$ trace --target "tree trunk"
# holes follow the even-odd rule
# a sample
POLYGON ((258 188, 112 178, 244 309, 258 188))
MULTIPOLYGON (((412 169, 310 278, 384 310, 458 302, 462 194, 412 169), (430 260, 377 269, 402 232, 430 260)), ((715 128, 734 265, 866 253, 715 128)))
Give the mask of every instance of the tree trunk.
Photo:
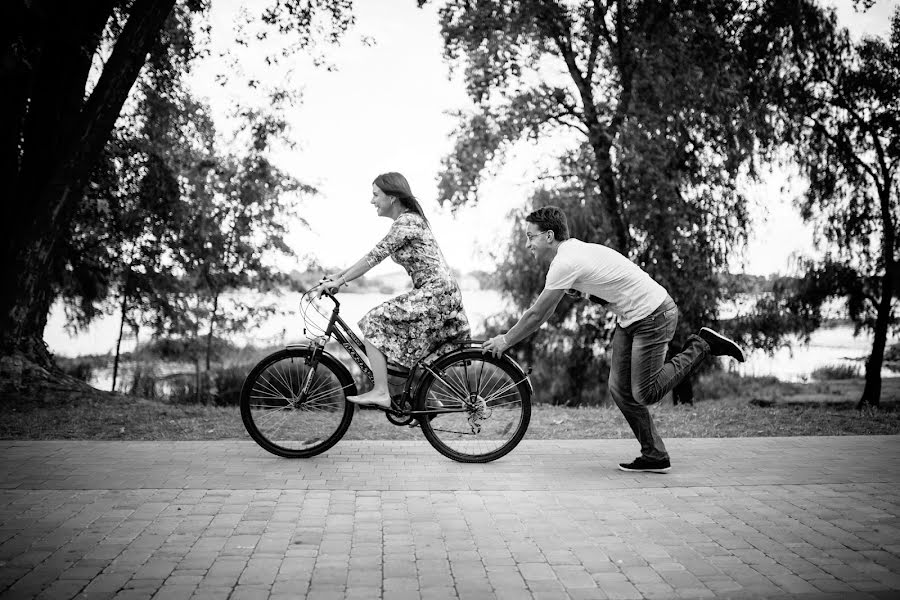
MULTIPOLYGON (((628 108, 630 97, 632 70, 629 60, 630 54, 626 49, 624 3, 619 2, 617 14, 617 46, 609 50, 616 51, 622 86, 619 108, 610 126, 603 124, 597 108, 592 81, 593 65, 589 66, 587 73, 582 73, 576 54, 568 40, 571 35, 568 20, 560 15, 556 7, 548 8, 543 24, 550 37, 556 40, 557 46, 580 97, 583 113, 583 122, 588 132, 588 140, 596 160, 597 182, 601 196, 601 206, 597 214, 603 214, 611 227, 613 236, 612 245, 625 255, 630 245, 630 238, 619 198, 611 151, 614 138, 622 119, 628 108)), ((600 229, 601 224, 597 218, 591 224, 595 237, 600 229)), ((596 238, 587 241, 601 241, 596 238)))
POLYGON ((867 406, 879 406, 881 390, 881 369, 883 361, 892 304, 894 297, 896 263, 894 252, 896 235, 890 201, 891 187, 889 178, 887 184, 879 188, 879 199, 881 207, 883 235, 882 244, 882 255, 885 271, 882 278, 881 295, 877 310, 872 350, 866 365, 866 380, 862 396, 858 403, 857 408, 861 409, 867 406))
MULTIPOLYGON (((52 40, 62 35, 80 43, 68 52, 80 55, 87 51, 87 67, 94 52, 88 41, 97 37, 105 19, 95 19, 88 24, 71 18, 60 26, 43 22, 28 24, 37 31, 32 54, 42 59, 31 76, 27 108, 12 115, 0 115, 0 119, 16 119, 22 153, 14 166, 3 164, 3 171, 12 174, 11 194, 0 223, 2 246, 0 277, 11 286, 10 293, 0 295, 0 355, 20 355, 42 367, 52 368, 53 361, 43 342, 43 334, 53 297, 54 272, 60 268, 59 242, 67 232, 71 217, 82 198, 82 189, 108 138, 124 103, 175 0, 137 0, 131 7, 129 18, 89 99, 72 111, 70 104, 56 105, 46 95, 83 99, 87 71, 61 75, 49 86, 41 84, 52 74, 45 72, 53 67, 48 60, 64 52, 52 40), (48 146, 39 141, 47 136, 40 133, 49 126, 58 128, 57 140, 48 146), (66 27, 78 29, 75 33, 65 35, 66 27), (48 124, 45 117, 48 113, 57 118, 48 124)), ((50 7, 44 12, 59 20, 58 7, 50 7)), ((102 13, 90 12, 92 18, 102 13)), ((78 5, 74 11, 86 10, 78 5)), ((10 155, 4 149, 0 156, 10 155)))
POLYGON ((862 396, 856 408, 861 409, 867 406, 876 407, 880 405, 881 384, 881 372, 886 344, 888 325, 893 294, 891 276, 888 271, 882 279, 882 292, 877 312, 872 350, 866 365, 865 384, 862 396))
POLYGON ((120 327, 116 347, 114 362, 113 375, 111 391, 115 393, 120 355, 120 348, 123 335, 125 321, 126 319, 127 296, 123 294, 121 306, 121 314, 120 327))
POLYGON ((206 359, 206 371, 207 377, 211 367, 211 353, 214 331, 214 327, 217 313, 219 293, 215 293, 213 300, 213 308, 210 317, 210 322, 209 331, 207 336, 206 359))
POLYGON ((201 403, 201 385, 200 366, 200 362, 199 357, 195 356, 194 362, 195 364, 195 402, 201 403))
POLYGON ((602 211, 606 216, 612 229, 614 249, 627 256, 630 245, 630 237, 620 202, 611 155, 611 144, 606 134, 592 131, 589 139, 595 158, 598 178, 597 182, 601 193, 602 211))
MULTIPOLYGON (((198 317, 194 324, 193 338, 191 342, 193 359, 195 366, 195 402, 199 404, 201 402, 202 394, 201 369, 201 357, 199 353, 199 341, 200 343, 199 330, 200 326, 198 317)), ((199 306, 199 299, 198 301, 198 308, 199 306)))

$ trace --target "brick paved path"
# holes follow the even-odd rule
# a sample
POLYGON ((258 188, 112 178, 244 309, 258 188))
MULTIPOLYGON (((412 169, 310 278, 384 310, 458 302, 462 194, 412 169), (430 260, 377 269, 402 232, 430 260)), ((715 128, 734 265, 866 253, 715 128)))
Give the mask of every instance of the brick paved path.
POLYGON ((424 442, 342 442, 323 457, 292 461, 268 455, 251 442, 0 442, 0 597, 7 598, 417 598, 899 598, 900 589, 900 436, 870 437, 706 439, 667 439, 675 466, 668 475, 622 473, 614 465, 636 454, 634 440, 526 441, 508 457, 486 465, 463 465, 443 458, 424 442))

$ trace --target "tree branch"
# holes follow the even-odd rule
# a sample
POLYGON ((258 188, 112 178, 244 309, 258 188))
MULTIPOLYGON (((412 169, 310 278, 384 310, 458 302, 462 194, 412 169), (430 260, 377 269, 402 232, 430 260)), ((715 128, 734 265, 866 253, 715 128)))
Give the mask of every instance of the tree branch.
MULTIPOLYGON (((164 23, 176 0, 136 0, 131 9, 130 15, 109 59, 105 64, 99 80, 81 113, 80 118, 66 146, 68 150, 45 189, 52 197, 58 197, 60 188, 80 189, 91 166, 96 160, 108 139, 124 103, 146 60, 147 55, 152 45, 157 39, 164 23)), ((51 203, 51 222, 55 222, 64 208, 65 202, 51 203)))
POLYGON ((624 0, 617 0, 616 28, 617 50, 620 78, 621 92, 618 105, 610 123, 610 128, 614 137, 630 106, 632 84, 633 66, 626 52, 626 45, 625 18, 626 4, 624 0))
POLYGON ((605 11, 603 6, 601 0, 594 0, 594 5, 591 30, 591 43, 586 68, 586 78, 589 83, 593 81, 593 77, 600 45, 599 41, 601 34, 609 46, 612 47, 612 42, 607 28, 605 22, 605 11))
MULTIPOLYGON (((847 145, 852 146, 852 145, 844 132, 840 138, 829 132, 826 125, 812 115, 806 115, 806 118, 813 122, 813 130, 818 130, 827 138, 835 149, 841 149, 840 141, 844 141, 847 145)), ((864 162, 854 152, 850 152, 849 155, 855 163, 871 176, 877 186, 878 180, 877 174, 872 167, 864 162)))
POLYGON ((590 133, 585 129, 583 124, 579 118, 577 122, 572 122, 563 118, 566 116, 571 115, 571 113, 564 113, 549 115, 548 119, 556 122, 564 126, 570 127, 587 136, 590 133))
MULTIPOLYGON (((890 170, 885 159, 885 152, 878 135, 878 131, 873 127, 871 123, 863 118, 842 95, 836 94, 838 101, 830 100, 826 100, 826 104, 845 110, 859 125, 871 137, 878 161, 880 169, 884 177, 885 182, 889 180, 890 176, 890 170)), ((834 88, 834 83, 831 87, 834 88)))
POLYGON ((584 124, 587 134, 592 128, 592 124, 596 126, 599 122, 594 103, 591 82, 587 80, 578 67, 573 49, 561 24, 556 15, 549 12, 545 21, 549 29, 548 34, 555 43, 559 52, 563 59, 580 95, 584 112, 580 116, 573 110, 569 110, 570 114, 579 118, 584 124))
POLYGON ((19 58, 27 63, 22 68, 27 71, 25 104, 21 106, 21 127, 17 132, 16 146, 19 151, 20 166, 15 181, 19 194, 31 195, 45 184, 47 171, 60 160, 60 151, 65 149, 71 125, 76 122, 83 107, 85 90, 93 58, 99 47, 104 27, 113 9, 112 0, 91 3, 84 7, 70 3, 55 3, 42 9, 28 9, 27 19, 37 38, 33 41, 37 46, 32 56, 19 58))
POLYGON ((609 13, 607 8, 604 4, 602 0, 594 0, 595 14, 599 13, 600 18, 595 20, 600 24, 600 32, 602 36, 606 41, 609 47, 612 48, 616 45, 611 33, 606 23, 606 18, 609 13))

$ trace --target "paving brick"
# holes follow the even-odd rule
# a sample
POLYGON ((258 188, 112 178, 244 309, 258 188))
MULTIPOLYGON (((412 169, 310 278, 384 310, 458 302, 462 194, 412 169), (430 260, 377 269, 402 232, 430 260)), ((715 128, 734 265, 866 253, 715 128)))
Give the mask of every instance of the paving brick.
POLYGON ((0 483, 0 503, 0 597, 66 597, 79 592, 90 598, 525 598, 865 597, 888 598, 900 592, 900 507, 900 477, 891 466, 900 460, 900 446, 875 437, 833 438, 672 439, 669 445, 677 467, 666 476, 648 477, 618 472, 609 457, 632 453, 633 440, 525 441, 510 455, 492 464, 464 465, 445 460, 422 441, 372 442, 343 441, 327 453, 310 461, 279 461, 249 442, 0 442, 0 483))

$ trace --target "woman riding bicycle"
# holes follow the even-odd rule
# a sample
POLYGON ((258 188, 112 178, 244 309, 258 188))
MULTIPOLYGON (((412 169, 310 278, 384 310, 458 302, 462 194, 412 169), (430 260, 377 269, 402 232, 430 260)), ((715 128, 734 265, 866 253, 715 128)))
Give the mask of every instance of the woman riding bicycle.
POLYGON ((470 336, 469 323, 462 304, 461 292, 439 248, 426 218, 405 177, 399 173, 391 172, 376 176, 372 186, 373 196, 371 201, 380 216, 388 217, 394 221, 386 236, 368 253, 351 267, 327 278, 319 286, 333 294, 348 282, 361 276, 389 256, 406 270, 413 282, 413 290, 390 299, 371 310, 358 322, 364 336, 367 354, 374 377, 374 387, 369 393, 346 398, 351 402, 388 408, 390 404, 387 376, 387 360, 409 368, 439 345, 449 340, 470 336))

